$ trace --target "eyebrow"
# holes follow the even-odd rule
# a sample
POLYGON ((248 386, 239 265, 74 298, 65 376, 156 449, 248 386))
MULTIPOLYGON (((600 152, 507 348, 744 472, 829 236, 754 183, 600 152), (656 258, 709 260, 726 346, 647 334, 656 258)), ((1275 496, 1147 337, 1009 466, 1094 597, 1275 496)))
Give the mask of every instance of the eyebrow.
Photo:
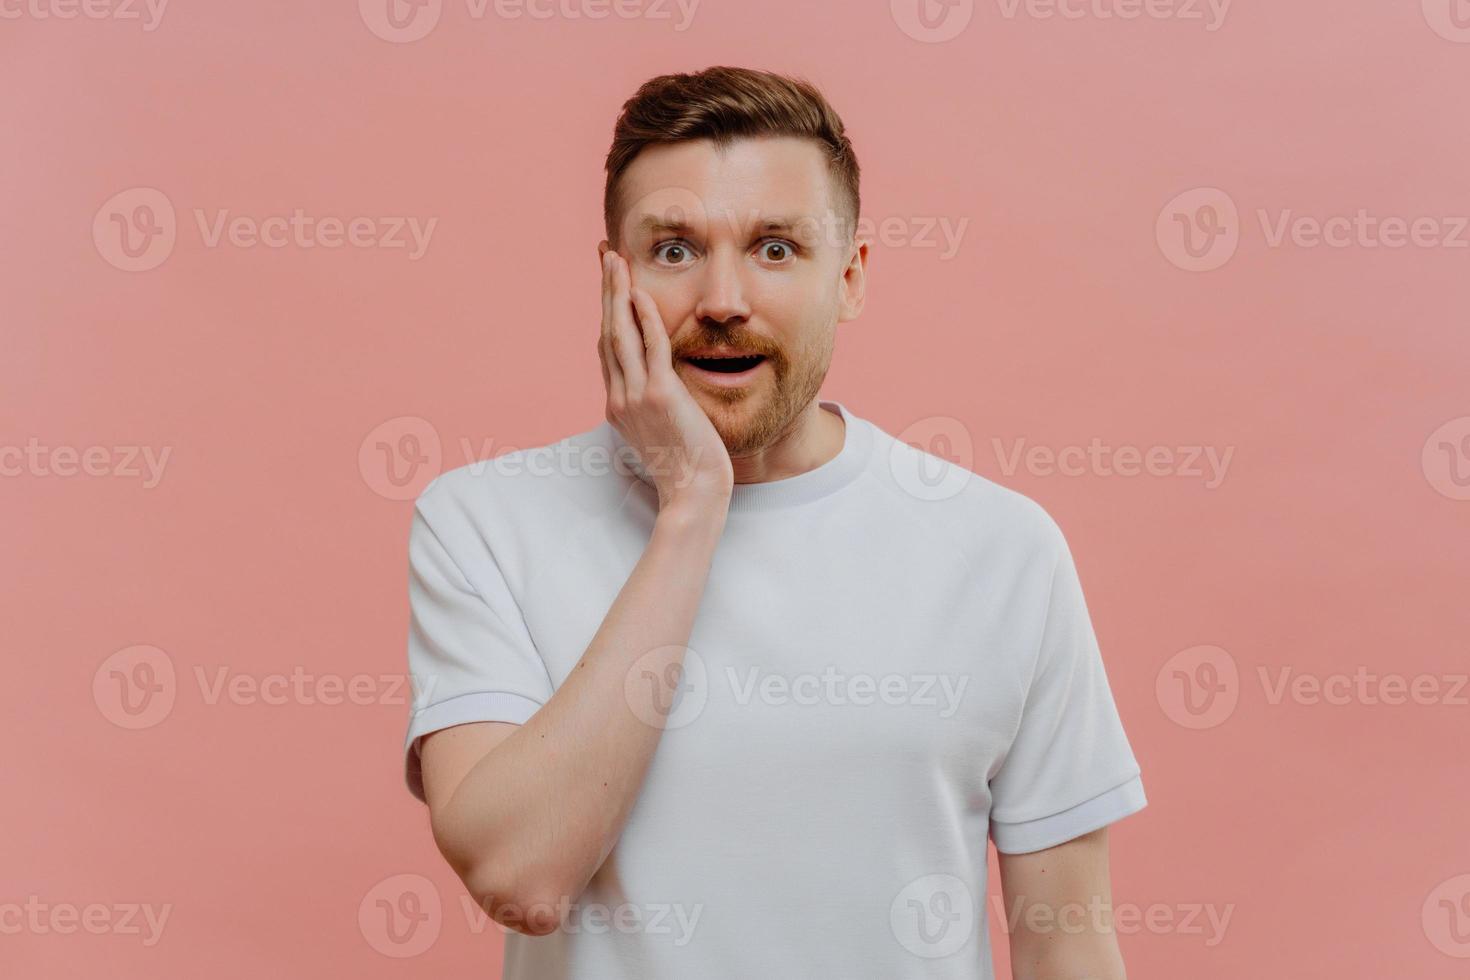
MULTIPOLYGON (((782 232, 805 240, 810 238, 809 230, 816 220, 806 216, 769 216, 754 222, 752 228, 759 233, 782 232)), ((637 231, 647 231, 654 234, 667 233, 686 235, 692 232, 692 227, 686 221, 668 220, 658 215, 649 214, 643 217, 636 226, 637 231)))

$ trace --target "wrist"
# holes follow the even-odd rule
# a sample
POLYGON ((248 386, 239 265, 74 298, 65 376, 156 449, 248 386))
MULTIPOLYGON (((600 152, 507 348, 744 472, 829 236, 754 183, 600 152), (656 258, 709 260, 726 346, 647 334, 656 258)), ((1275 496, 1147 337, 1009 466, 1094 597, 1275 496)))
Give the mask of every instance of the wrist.
POLYGON ((681 534, 707 532, 719 533, 723 528, 728 514, 729 498, 715 495, 703 494, 696 496, 686 496, 672 499, 660 507, 655 522, 655 531, 663 529, 671 533, 681 534))

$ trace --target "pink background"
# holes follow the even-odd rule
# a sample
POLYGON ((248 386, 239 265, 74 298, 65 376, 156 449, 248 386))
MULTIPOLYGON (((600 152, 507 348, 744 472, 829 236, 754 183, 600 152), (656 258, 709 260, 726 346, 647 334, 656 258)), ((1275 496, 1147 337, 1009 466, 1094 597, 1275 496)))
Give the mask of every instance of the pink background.
POLYGON ((1470 211, 1470 3, 1458 28, 1446 0, 1235 2, 1219 25, 1173 16, 1046 18, 997 0, 952 8, 969 22, 944 42, 913 32, 914 4, 704 0, 684 30, 672 5, 642 17, 512 19, 447 0, 432 30, 415 42, 375 36, 373 3, 172 3, 152 31, 137 19, 40 17, 48 0, 28 0, 0 25, 0 214, 0 447, 43 446, 42 464, 9 458, 3 493, 7 752, 0 903, 106 909, 103 934, 28 927, 0 932, 0 971, 61 977, 498 976, 501 934, 474 930, 401 775, 406 578, 407 495, 439 470, 598 425, 604 399, 594 346, 603 159, 618 106, 649 75, 728 63, 800 73, 821 86, 847 121, 863 168, 864 215, 900 230, 873 250, 866 314, 842 328, 824 396, 1039 500, 1068 532, 1151 804, 1112 830, 1114 899, 1166 923, 1121 936, 1131 976, 1464 977, 1470 950, 1466 695, 1452 679, 1467 670, 1470 475, 1470 248, 1421 245, 1270 243, 1279 215, 1433 219, 1442 238, 1470 211), (300 209, 311 216, 438 219, 428 249, 208 246, 193 211, 263 218, 300 209), (1084 446, 1231 450, 1224 479, 1008 466, 1011 448, 1084 446), (1359 671, 1438 681, 1439 700, 1398 705, 1271 695, 1280 670, 1319 679, 1359 671), (156 188, 175 211, 173 247, 148 271, 128 271, 112 222, 142 200, 134 188, 156 188), (360 704, 210 694, 219 674, 253 683, 296 672, 329 682, 369 676, 360 704), (408 949, 383 938, 375 899, 424 884, 444 902, 436 934, 408 949), (115 699, 113 667, 138 680, 141 656, 166 700, 135 729, 115 699), (1174 216, 1224 232, 1207 271, 1191 271, 1174 216), (158 942, 124 931, 128 902, 172 907, 158 942), (376 446, 414 447, 430 455, 398 488, 376 446), (170 453, 160 480, 128 475, 127 446, 170 453), (923 244, 925 226, 966 223, 957 253, 923 244), (67 450, 99 447, 101 475, 65 475, 67 450))

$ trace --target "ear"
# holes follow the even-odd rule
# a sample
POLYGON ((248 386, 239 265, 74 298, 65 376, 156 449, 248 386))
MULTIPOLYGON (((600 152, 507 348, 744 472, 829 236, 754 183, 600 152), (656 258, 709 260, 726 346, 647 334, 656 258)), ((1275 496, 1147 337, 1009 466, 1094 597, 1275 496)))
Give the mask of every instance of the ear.
POLYGON ((600 268, 606 253, 609 249, 609 242, 605 239, 600 241, 598 246, 599 266, 600 268))
POLYGON ((866 276, 866 265, 869 247, 865 240, 855 239, 851 255, 843 273, 840 289, 838 322, 854 320, 861 314, 865 300, 866 276))

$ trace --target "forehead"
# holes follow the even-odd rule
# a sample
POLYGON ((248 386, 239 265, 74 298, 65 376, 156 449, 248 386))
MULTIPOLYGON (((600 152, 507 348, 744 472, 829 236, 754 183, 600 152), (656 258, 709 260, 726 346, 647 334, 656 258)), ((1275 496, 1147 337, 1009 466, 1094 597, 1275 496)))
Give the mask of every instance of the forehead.
POLYGON ((707 139, 646 146, 623 173, 620 196, 628 203, 622 216, 624 228, 634 228, 645 215, 657 214, 683 202, 695 202, 695 209, 717 219, 732 214, 742 219, 752 215, 821 218, 832 208, 831 180, 825 156, 815 140, 781 136, 737 139, 722 149, 707 139))

